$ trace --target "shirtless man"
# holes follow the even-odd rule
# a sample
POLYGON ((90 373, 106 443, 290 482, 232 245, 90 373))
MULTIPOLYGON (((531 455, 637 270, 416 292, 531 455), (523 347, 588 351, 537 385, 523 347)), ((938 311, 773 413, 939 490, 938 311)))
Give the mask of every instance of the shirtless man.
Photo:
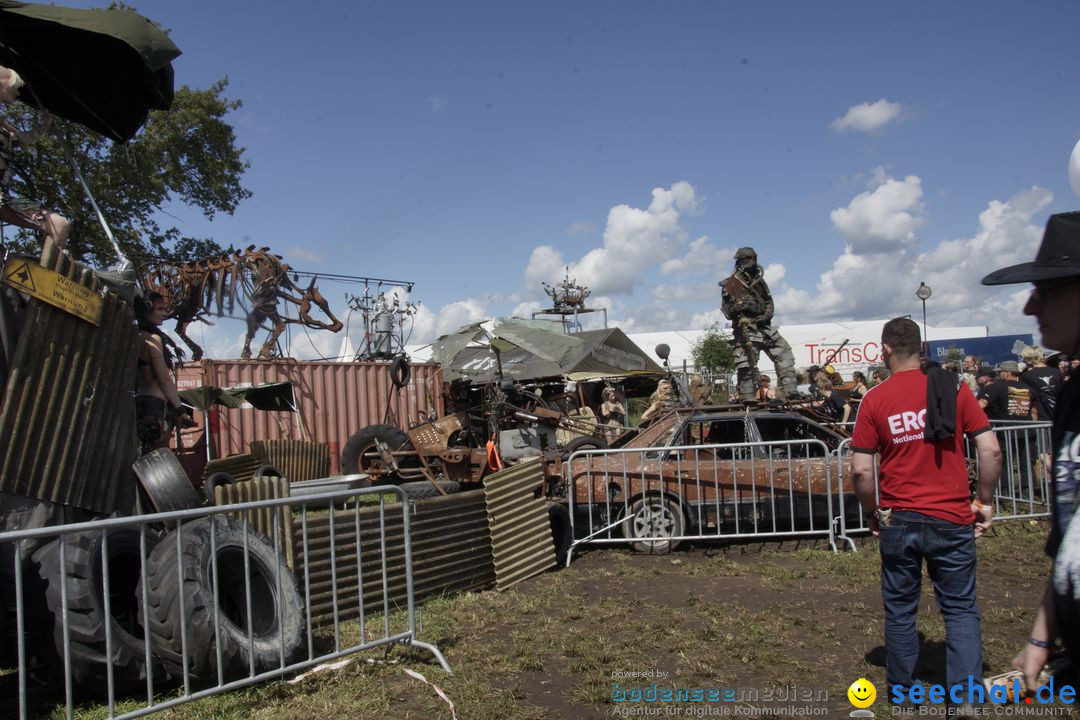
MULTIPOLYGON (((11 185, 14 174, 14 156, 18 147, 31 145, 43 136, 51 124, 52 116, 41 110, 41 120, 36 127, 26 132, 19 129, 0 116, 0 222, 9 223, 27 229, 40 231, 60 248, 64 248, 70 229, 70 222, 61 215, 12 194, 11 185)), ((25 83, 16 72, 0 65, 0 105, 11 104, 18 99, 20 89, 25 83)))

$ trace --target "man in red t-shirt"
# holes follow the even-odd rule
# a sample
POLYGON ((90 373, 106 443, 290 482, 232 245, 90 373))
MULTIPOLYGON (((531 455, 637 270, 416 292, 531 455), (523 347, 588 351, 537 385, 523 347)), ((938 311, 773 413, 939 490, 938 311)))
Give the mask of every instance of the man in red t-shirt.
MULTIPOLYGON (((920 367, 921 340, 917 323, 905 317, 887 321, 882 331, 882 352, 892 374, 886 381, 870 389, 863 398, 851 443, 854 486, 865 514, 875 513, 869 524, 879 541, 882 564, 882 593, 885 612, 886 677, 890 695, 896 685, 905 693, 916 681, 914 673, 919 650, 916 617, 921 594, 922 564, 925 560, 946 626, 946 679, 948 688, 971 681, 981 686, 982 670, 980 617, 975 592, 976 558, 974 540, 991 526, 994 489, 1001 472, 1001 451, 988 419, 970 391, 952 374, 939 375, 933 385, 941 400, 934 408, 948 408, 955 397, 955 434, 945 439, 926 440, 928 375, 920 367), (976 497, 972 499, 964 451, 964 434, 973 439, 979 461, 979 476, 976 497), (874 456, 880 455, 880 481, 875 488, 874 456)), ((938 410, 940 425, 948 426, 950 412, 938 410)), ((935 438, 940 436, 942 427, 933 427, 935 438)))

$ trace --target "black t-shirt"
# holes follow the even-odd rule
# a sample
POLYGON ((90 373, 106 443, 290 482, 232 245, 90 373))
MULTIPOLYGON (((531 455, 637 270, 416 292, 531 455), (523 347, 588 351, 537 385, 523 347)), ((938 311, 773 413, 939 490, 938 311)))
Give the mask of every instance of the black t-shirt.
POLYGON ((827 413, 831 417, 835 420, 842 420, 843 416, 843 408, 846 403, 848 396, 847 391, 834 390, 824 402, 822 407, 827 413))
POLYGON ((977 396, 979 400, 986 400, 985 412, 991 420, 1031 420, 1031 402, 1033 393, 1027 385, 1015 380, 997 380, 983 388, 977 396))
POLYGON ((1032 388, 1039 420, 1052 420, 1058 396, 1064 381, 1061 373, 1057 368, 1045 367, 1036 367, 1025 371, 1020 376, 1020 380, 1032 388))
POLYGON ((1047 552, 1054 560, 1052 580, 1059 629, 1074 666, 1080 667, 1080 524, 1075 516, 1080 485, 1080 375, 1064 383, 1059 399, 1052 435, 1054 451, 1051 493, 1051 530, 1047 545, 1047 552))

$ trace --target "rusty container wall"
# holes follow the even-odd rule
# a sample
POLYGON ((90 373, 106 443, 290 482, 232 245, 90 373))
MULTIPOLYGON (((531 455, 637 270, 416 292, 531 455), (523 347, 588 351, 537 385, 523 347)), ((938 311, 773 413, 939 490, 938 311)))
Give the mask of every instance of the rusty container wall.
MULTIPOLYGON (((277 360, 208 360, 182 368, 178 376, 180 389, 204 384, 225 387, 249 386, 288 381, 293 384, 298 413, 256 410, 249 407, 234 409, 216 407, 210 415, 212 458, 249 452, 251 441, 286 439, 311 440, 329 445, 331 474, 340 472, 340 455, 347 439, 363 427, 384 422, 389 402, 391 423, 405 429, 417 423, 431 411, 441 415, 443 411, 441 368, 434 363, 412 364, 409 384, 398 393, 390 381, 390 367, 387 363, 355 362, 347 363, 281 359, 277 360)), ((205 456, 202 428, 197 428, 182 437, 181 446, 191 454, 205 456)))

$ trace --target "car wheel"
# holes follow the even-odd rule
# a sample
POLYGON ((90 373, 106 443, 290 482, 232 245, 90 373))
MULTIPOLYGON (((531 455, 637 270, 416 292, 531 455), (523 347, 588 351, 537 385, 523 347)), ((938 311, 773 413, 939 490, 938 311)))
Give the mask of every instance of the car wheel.
POLYGON ((668 498, 653 495, 635 500, 630 509, 624 525, 626 536, 630 538, 643 538, 643 540, 633 543, 632 547, 638 552, 657 553, 669 552, 679 546, 681 540, 664 538, 677 538, 683 535, 687 524, 685 516, 681 508, 675 501, 668 498))

